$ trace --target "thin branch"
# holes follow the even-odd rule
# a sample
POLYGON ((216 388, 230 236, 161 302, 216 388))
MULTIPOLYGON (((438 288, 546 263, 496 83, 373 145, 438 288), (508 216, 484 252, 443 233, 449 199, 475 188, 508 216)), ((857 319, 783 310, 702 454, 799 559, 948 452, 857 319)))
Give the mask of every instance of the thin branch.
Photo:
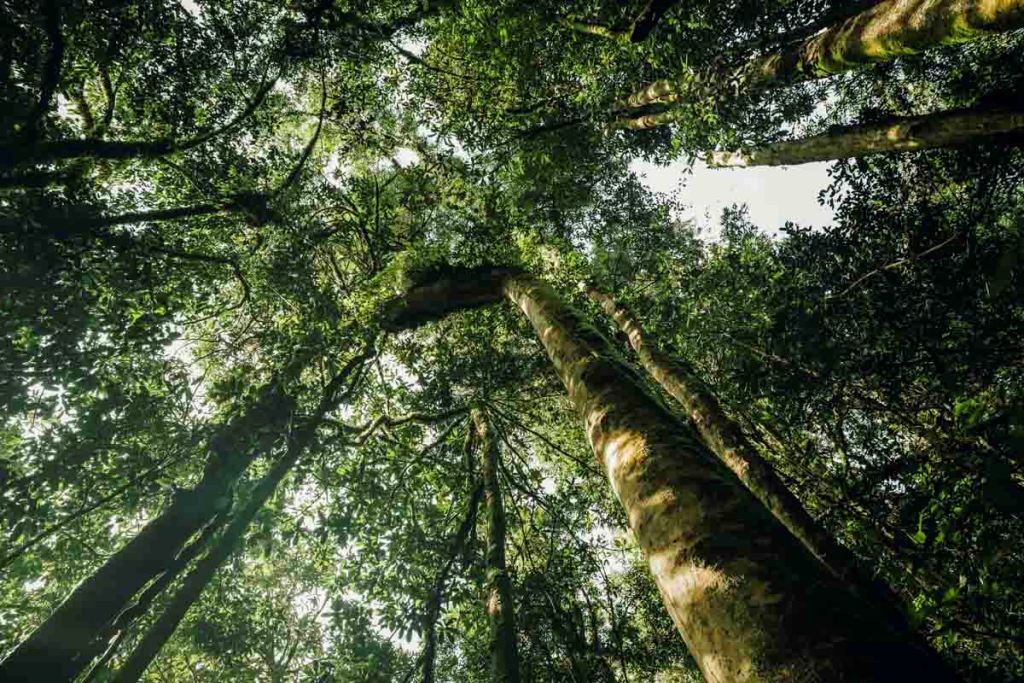
POLYGON ((837 295, 828 295, 825 299, 830 299, 841 298, 870 278, 888 271, 896 270, 908 264, 926 257, 938 251, 952 243, 956 240, 965 236, 963 232, 958 232, 945 240, 919 253, 904 258, 880 267, 858 278, 844 290, 837 295))

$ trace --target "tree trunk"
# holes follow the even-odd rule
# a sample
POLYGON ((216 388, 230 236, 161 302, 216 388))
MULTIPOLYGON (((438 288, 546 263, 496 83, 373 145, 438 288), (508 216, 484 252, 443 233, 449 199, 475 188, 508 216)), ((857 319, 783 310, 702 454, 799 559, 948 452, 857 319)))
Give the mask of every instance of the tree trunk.
MULTIPOLYGON (((968 42, 989 33, 1010 31, 1024 26, 1024 0, 886 0, 809 38, 749 61, 739 70, 736 79, 745 87, 765 86, 826 77, 871 64, 888 61, 939 46, 968 42)), ((666 79, 652 83, 626 100, 626 106, 633 108, 656 102, 675 102, 685 96, 676 81, 666 79)))
POLYGON ((629 341, 641 365, 659 385, 685 409, 703 442, 775 516, 798 539, 838 578, 847 583, 865 598, 878 602, 881 609, 889 611, 892 619, 901 621, 905 619, 890 591, 865 576, 850 552, 834 540, 810 515, 745 436, 741 427, 727 415, 716 397, 689 365, 665 355, 647 336, 639 322, 627 308, 616 303, 614 299, 590 286, 587 293, 616 324, 629 341))
POLYGON ((98 660, 94 663, 85 677, 83 683, 90 683, 107 670, 107 665, 116 653, 121 643, 130 631, 132 624, 148 611, 154 600, 159 597, 168 586, 175 581, 182 572, 203 550, 222 525, 223 514, 204 528, 201 534, 180 552, 171 566, 146 588, 133 605, 118 615, 116 619, 95 642, 94 652, 84 655, 90 659, 106 644, 106 647, 98 660))
POLYGON ((114 679, 116 683, 134 682, 138 680, 166 642, 174 632, 189 609, 201 595, 217 570, 234 551, 254 518, 298 460, 315 439, 317 430, 328 413, 335 408, 343 397, 339 395, 341 387, 356 368, 369 357, 369 352, 364 352, 350 361, 328 384, 314 413, 304 424, 289 435, 286 452, 256 484, 244 506, 235 513, 230 522, 211 550, 196 563, 161 614, 151 625, 143 637, 118 671, 114 679))
POLYGON ((488 524, 488 536, 486 560, 488 589, 487 598, 487 613, 491 627, 492 641, 492 680, 497 682, 518 683, 520 676, 516 636, 514 606, 511 583, 506 564, 505 544, 506 540, 506 522, 499 478, 499 449, 490 435, 487 419, 480 411, 474 410, 472 416, 477 439, 483 456, 483 474, 484 500, 488 524))
POLYGON ((708 166, 715 167, 777 166, 832 160, 883 153, 894 153, 960 145, 1021 131, 1024 127, 1024 111, 987 111, 969 109, 905 118, 881 123, 847 126, 819 135, 730 152, 712 152, 708 158, 708 166))
POLYGON ((484 489, 480 484, 472 489, 467 507, 466 515, 451 544, 449 556, 437 574, 433 588, 427 602, 427 611, 424 621, 425 625, 423 641, 424 645, 421 657, 422 663, 422 683, 433 683, 435 679, 435 672, 437 637, 437 624, 440 618, 444 597, 444 590, 452 568, 457 558, 462 555, 471 531, 475 527, 479 503, 484 489))
POLYGON ((241 417, 222 427, 210 442, 211 453, 202 478, 194 488, 176 493, 170 505, 74 590, 49 617, 0 664, 0 681, 66 681, 75 678, 89 662, 94 640, 150 580, 168 569, 187 542, 229 504, 233 484, 249 464, 288 419, 292 410, 291 400, 281 394, 276 384, 270 384, 259 401, 241 417))
POLYGON ((575 405, 581 412, 590 443, 626 513, 631 528, 648 561, 668 611, 708 681, 946 681, 953 680, 937 657, 847 588, 771 515, 718 459, 702 446, 696 434, 644 390, 629 368, 616 359, 608 342, 560 302, 546 285, 523 275, 508 278, 504 292, 529 318, 575 405))

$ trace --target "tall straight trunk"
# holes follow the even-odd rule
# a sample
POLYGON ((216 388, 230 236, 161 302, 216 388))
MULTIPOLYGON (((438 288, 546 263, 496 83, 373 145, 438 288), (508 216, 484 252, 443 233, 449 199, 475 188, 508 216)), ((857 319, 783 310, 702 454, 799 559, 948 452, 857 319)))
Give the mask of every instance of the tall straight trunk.
POLYGON ((480 500, 483 494, 483 485, 478 485, 473 488, 468 502, 466 514, 451 544, 449 555, 437 574, 433 588, 427 602, 427 608, 424 622, 423 651, 421 656, 422 676, 423 683, 433 683, 435 679, 435 671, 437 644, 437 625, 440 618, 444 599, 444 591, 456 559, 463 554, 471 532, 475 527, 480 500))
POLYGON ((724 410, 716 397, 688 364, 667 356, 651 341, 634 315, 610 296, 593 287, 588 287, 588 295, 615 322, 622 333, 626 335, 641 365, 659 385, 685 409, 703 442, 772 513, 797 538, 838 578, 848 583, 864 597, 881 602, 880 607, 892 610, 894 619, 902 618, 889 592, 864 576, 851 553, 833 539, 810 515, 745 436, 742 429, 724 410))
POLYGON ((336 407, 343 397, 340 390, 349 377, 370 355, 367 351, 349 362, 327 386, 313 415, 289 435, 286 452, 256 484, 244 505, 234 513, 225 530, 208 553, 200 559, 186 577, 158 618, 154 621, 114 677, 116 683, 134 682, 138 680, 180 623, 187 612, 200 596, 218 569, 234 551, 254 518, 303 454, 315 440, 317 431, 327 414, 336 407))
POLYGON ((925 149, 960 145, 1021 131, 1024 127, 1024 111, 998 111, 967 109, 898 119, 879 123, 848 126, 832 130, 824 134, 729 152, 713 152, 708 157, 708 166, 715 167, 778 166, 865 156, 874 154, 907 152, 925 149))
POLYGON ((89 662, 89 654, 94 652, 94 641, 147 583, 170 567, 185 544, 230 503, 232 485, 287 420, 293 410, 291 400, 282 394, 276 384, 270 384, 255 405, 240 417, 221 428, 210 441, 211 454, 202 477, 194 488, 177 493, 168 507, 142 528, 138 534, 81 583, 31 635, 16 647, 0 665, 0 681, 68 681, 78 675, 89 662))
MULTIPOLYGON (((813 36, 747 62, 735 76, 741 86, 760 87, 826 77, 868 65, 918 53, 936 47, 966 42, 991 33, 1011 31, 1024 26, 1024 0, 885 0, 813 36)), ((635 108, 656 102, 676 102, 685 95, 677 81, 667 79, 652 83, 628 98, 624 105, 635 108)))
POLYGON ((932 652, 918 644, 900 625, 889 622, 872 604, 859 599, 806 550, 712 453, 702 445, 695 432, 647 393, 626 365, 616 359, 609 342, 560 302, 549 287, 527 276, 510 276, 503 287, 507 297, 527 315, 583 419, 589 441, 627 515, 629 525, 647 559, 667 609, 708 681, 950 681, 951 676, 932 652))
POLYGON ((499 448, 491 436, 487 418, 478 410, 473 410, 472 419, 483 460, 482 469, 485 507, 488 527, 486 562, 487 580, 487 613, 491 628, 492 642, 492 680, 507 683, 519 683, 520 671, 516 637, 514 606, 511 583, 506 564, 506 522, 499 478, 499 448))

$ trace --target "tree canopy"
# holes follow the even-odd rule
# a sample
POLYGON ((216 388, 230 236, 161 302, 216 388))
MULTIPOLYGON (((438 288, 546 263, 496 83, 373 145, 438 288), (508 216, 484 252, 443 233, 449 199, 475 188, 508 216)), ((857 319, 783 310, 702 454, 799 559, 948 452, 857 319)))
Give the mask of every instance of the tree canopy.
POLYGON ((1024 238, 1024 4, 1017 0, 675 0, 602 1, 354 0, 8 0, 0 9, 0 680, 94 681, 779 681, 812 674, 866 681, 857 661, 891 665, 892 680, 919 665, 951 680, 1010 681, 1024 678, 1024 238), (830 162, 828 186, 817 199, 834 214, 828 225, 756 225, 738 195, 711 238, 686 218, 677 196, 653 192, 634 169, 637 159, 715 174, 707 165, 830 162), (836 649, 831 669, 795 670, 782 654, 812 652, 816 630, 832 644, 871 632, 871 656, 836 649))

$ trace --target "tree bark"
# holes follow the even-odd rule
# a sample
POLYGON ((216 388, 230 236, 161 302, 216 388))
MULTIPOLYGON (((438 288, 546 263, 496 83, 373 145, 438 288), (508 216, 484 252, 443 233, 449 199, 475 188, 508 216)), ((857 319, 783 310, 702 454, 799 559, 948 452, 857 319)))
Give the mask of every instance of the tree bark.
MULTIPOLYGON (((749 61, 740 69, 735 78, 743 87, 758 87, 826 77, 861 67, 921 52, 939 46, 968 42, 990 33, 1010 31, 1024 26, 1024 0, 885 0, 811 37, 749 61)), ((626 99, 626 106, 634 108, 657 102, 677 102, 685 95, 676 81, 666 79, 652 83, 626 99)))
POLYGON ((292 411, 292 399, 282 395, 276 383, 268 386, 254 406, 237 419, 222 427, 210 441, 210 455, 203 476, 195 487, 175 494, 171 504, 75 589, 38 628, 0 663, 0 681, 72 681, 88 664, 95 639, 150 580, 168 569, 185 544, 229 504, 233 484, 256 456, 287 421, 292 411))
POLYGON ((353 371, 369 357, 369 350, 353 358, 332 380, 324 390, 323 395, 315 411, 308 420, 289 435, 286 452, 257 483, 244 506, 235 513, 228 525, 211 550, 197 562, 192 571, 188 574, 163 611, 150 627, 114 677, 115 683, 134 682, 138 680, 180 623, 189 609, 201 595, 217 570, 235 550, 252 521, 285 477, 316 438, 316 433, 328 413, 335 408, 342 399, 341 388, 353 371))
POLYGON ((502 285, 506 277, 519 271, 515 269, 496 267, 475 268, 446 268, 420 276, 420 281, 408 283, 407 288, 393 299, 385 304, 381 324, 385 330, 394 331, 409 329, 434 320, 438 320, 454 312, 493 304, 501 299, 502 285))
POLYGON ((427 611, 425 616, 424 645, 421 657, 422 663, 422 683, 433 683, 435 676, 437 637, 437 624, 440 618, 444 597, 444 590, 453 565, 458 557, 462 555, 471 531, 475 526, 479 504, 483 491, 483 485, 477 485, 472 490, 467 507, 466 515, 451 544, 449 555, 439 571, 427 603, 427 611))
POLYGON ((478 443, 483 456, 482 468, 485 506, 488 525, 488 535, 486 561, 488 587, 486 608, 492 634, 492 680, 497 682, 516 683, 521 680, 516 636, 514 605, 511 581, 507 570, 505 549, 506 537, 506 522, 499 478, 499 448, 490 435, 489 425, 485 416, 478 410, 473 410, 472 417, 478 443))
POLYGON ((729 152, 712 152, 706 161, 710 167, 735 167, 788 165, 864 156, 883 153, 899 153, 933 148, 957 146, 1018 132, 1024 129, 1024 111, 1000 111, 965 109, 921 116, 902 118, 881 123, 856 125, 839 128, 824 134, 729 152))
POLYGON ((505 283, 506 296, 527 315, 568 391, 569 399, 581 411, 590 443, 626 513, 631 528, 648 561, 668 611, 708 681, 857 681, 954 680, 936 656, 847 588, 771 515, 718 459, 703 447, 693 431, 648 394, 628 368, 614 357, 610 344, 562 303, 546 285, 526 276, 512 276, 505 283))
MULTIPOLYGON (((100 657, 90 668, 82 683, 90 683, 107 670, 107 665, 116 653, 120 644, 130 631, 131 626, 137 619, 148 611, 152 604, 203 550, 222 525, 223 515, 220 515, 205 527, 199 536, 180 552, 171 566, 147 587, 131 607, 120 613, 112 624, 106 629, 101 637, 96 639, 94 653, 98 653, 100 648, 106 645, 100 657)), ((87 654, 90 659, 95 654, 87 654)))
POLYGON ((687 363, 668 357, 650 339, 631 311, 594 287, 588 287, 587 294, 615 322, 622 333, 626 335, 641 365, 660 386, 684 408, 705 446, 713 452, 784 526, 839 579, 847 583, 865 598, 876 602, 895 620, 904 621, 905 617, 897 606, 895 598, 888 589, 865 576, 851 553, 831 537, 804 508, 746 437, 742 429, 725 411, 714 394, 687 363))

